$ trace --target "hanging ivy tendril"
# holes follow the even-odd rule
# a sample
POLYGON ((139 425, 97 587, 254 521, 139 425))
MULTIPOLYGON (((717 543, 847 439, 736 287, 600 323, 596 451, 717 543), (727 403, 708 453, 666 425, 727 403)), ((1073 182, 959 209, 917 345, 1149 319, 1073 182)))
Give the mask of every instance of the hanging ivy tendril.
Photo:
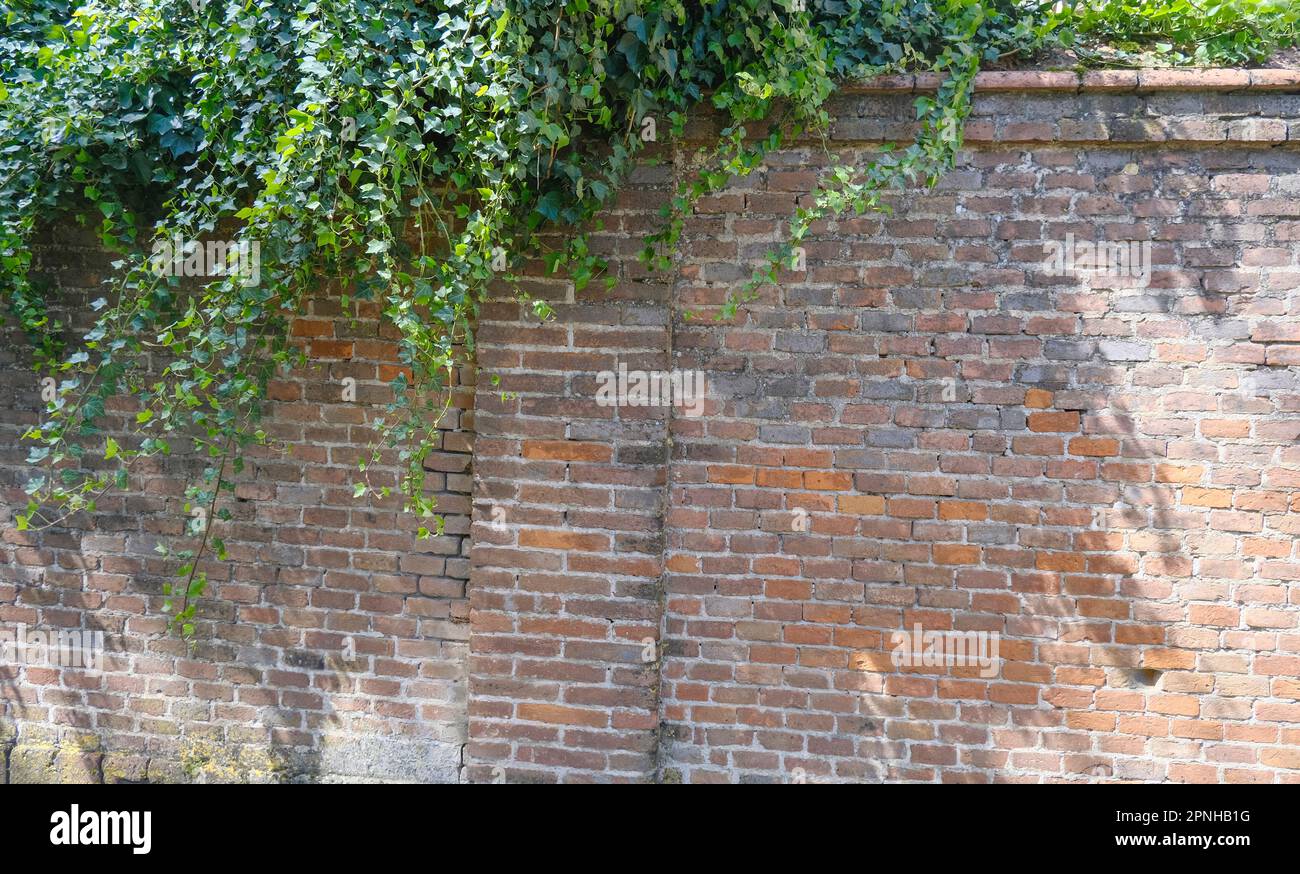
MULTIPOLYGON (((705 103, 721 113, 727 124, 699 164, 703 169, 676 192, 643 256, 651 266, 667 265, 695 200, 760 167, 768 152, 829 126, 824 105, 838 81, 906 70, 931 70, 945 77, 936 94, 916 99, 920 135, 865 166, 832 166, 767 261, 721 310, 724 318, 778 273, 815 222, 838 214, 881 209, 880 195, 892 186, 935 182, 959 149, 974 74, 982 62, 1040 49, 1056 26, 1037 4, 1004 0, 639 0, 391 0, 101 0, 87 3, 11 2, 0 5, 0 292, 33 342, 37 371, 57 384, 39 425, 26 431, 33 471, 19 529, 61 525, 110 490, 124 488, 144 461, 184 447, 209 459, 185 494, 198 547, 173 553, 180 566, 164 607, 185 637, 194 634, 195 601, 207 588, 198 560, 226 548, 210 530, 250 448, 270 441, 258 423, 273 376, 304 361, 289 325, 324 279, 341 287, 345 309, 357 300, 373 300, 400 335, 403 373, 354 488, 358 499, 390 488, 371 485, 367 468, 388 451, 398 457, 405 508, 443 530, 424 485, 424 457, 435 447, 451 376, 473 353, 472 323, 488 288, 531 258, 575 283, 613 282, 585 236, 639 158, 647 118, 656 122, 661 140, 681 133, 691 108, 705 103), (72 339, 46 304, 54 296, 31 276, 33 235, 64 217, 87 224, 116 259, 91 332, 72 339), (201 283, 186 283, 166 266, 192 254, 186 242, 218 237, 231 244, 201 283), (105 403, 126 394, 139 403, 130 436, 107 436, 105 403), (231 256, 257 254, 256 282, 231 256)), ((528 301, 542 319, 552 315, 543 301, 528 301)))

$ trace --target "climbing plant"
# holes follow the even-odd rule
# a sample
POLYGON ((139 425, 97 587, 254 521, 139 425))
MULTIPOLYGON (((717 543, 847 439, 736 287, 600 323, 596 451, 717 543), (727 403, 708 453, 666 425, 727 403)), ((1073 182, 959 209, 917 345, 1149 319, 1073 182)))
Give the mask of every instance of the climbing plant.
MULTIPOLYGON (((783 267, 818 219, 881 208, 881 194, 894 185, 934 183, 959 149, 974 74, 982 63, 1031 54, 1058 37, 1063 19, 1033 0, 133 0, 0 0, 0 293, 33 342, 36 368, 47 387, 43 419, 26 433, 33 470, 20 529, 62 524, 159 455, 195 451, 209 461, 186 492, 189 528, 199 546, 177 552, 178 580, 165 588, 166 609, 186 637, 194 633, 195 600, 207 587, 199 559, 226 551, 213 525, 251 446, 269 442, 259 420, 272 376, 302 360, 288 330, 314 287, 327 280, 341 287, 345 311, 355 300, 374 300, 400 336, 402 364, 374 451, 362 463, 354 492, 389 494, 368 476, 384 451, 397 458, 406 508, 441 530, 423 475, 453 374, 474 348, 471 326, 486 292, 532 258, 576 285, 611 281, 586 238, 648 142, 679 135, 692 108, 707 103, 727 120, 718 139, 664 211, 662 229, 646 242, 646 263, 666 265, 696 200, 759 167, 770 150, 828 129, 825 103, 838 81, 906 70, 931 70, 944 77, 938 92, 915 101, 920 134, 866 166, 832 166, 767 260, 729 300, 723 318, 783 267), (116 257, 91 331, 77 338, 51 314, 50 294, 33 276, 31 242, 41 225, 63 216, 89 226, 116 257), (110 400, 129 395, 137 404, 131 436, 111 436, 104 420, 110 400)), ((543 301, 530 301, 539 318, 553 315, 543 301)))
POLYGON ((1082 59, 1094 64, 1148 65, 1167 64, 1229 65, 1264 62, 1274 51, 1295 46, 1300 37, 1300 4, 1293 0, 1108 0, 1104 2, 1072 3, 1052 10, 1055 22, 1082 59))

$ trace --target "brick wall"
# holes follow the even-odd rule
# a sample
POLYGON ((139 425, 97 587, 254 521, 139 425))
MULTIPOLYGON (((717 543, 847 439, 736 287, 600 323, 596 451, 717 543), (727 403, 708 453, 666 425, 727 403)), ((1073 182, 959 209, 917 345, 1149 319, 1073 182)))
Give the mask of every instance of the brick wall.
MULTIPOLYGON (((893 212, 829 223, 805 244, 806 264, 724 323, 710 317, 772 244, 829 159, 815 143, 796 144, 704 204, 688 223, 672 272, 648 276, 634 258, 660 207, 713 129, 707 117, 632 180, 593 238, 619 281, 609 294, 534 275, 526 285, 559 313, 543 326, 508 298, 484 306, 479 335, 480 386, 432 462, 451 534, 421 542, 392 506, 356 506, 347 485, 394 359, 370 310, 353 327, 326 292, 298 327, 314 365, 277 385, 272 427, 296 452, 259 458, 233 504, 232 553, 192 654, 161 632, 155 595, 167 568, 151 554, 156 537, 180 530, 180 457, 68 532, 26 535, 5 524, 0 555, 0 622, 106 626, 121 644, 103 677, 0 665, 0 747, 10 779, 463 779, 475 781, 1300 781, 1300 560, 1293 545, 1300 505, 1300 150, 1300 75, 1291 70, 984 74, 959 164, 934 191, 892 197, 893 212), (1045 270, 1045 244, 1069 239, 1150 242, 1150 282, 1117 286, 1045 270), (599 373, 701 369, 709 387, 704 413, 598 403, 599 373), (996 667, 895 665, 893 633, 913 628, 997 634, 996 667), (358 403, 336 402, 339 379, 358 378, 358 403)), ((833 105, 833 160, 867 161, 883 140, 910 136, 913 96, 933 83, 903 76, 843 91, 833 105)), ((6 487, 23 477, 17 434, 35 415, 37 388, 11 338, 0 379, 6 487)), ((91 247, 65 237, 41 252, 78 315, 103 266, 91 247)))
MULTIPOLYGON (((668 300, 638 282, 630 259, 654 198, 632 190, 612 213, 607 244, 623 280, 613 301, 569 301, 556 324, 526 331, 514 307, 497 308, 485 322, 484 364, 515 397, 479 422, 475 511, 501 503, 505 521, 491 537, 475 523, 469 769, 472 779, 733 781, 1024 781, 1105 779, 1244 782, 1300 782, 1300 569, 1293 538, 1300 525, 1300 344, 1300 152, 1300 76, 1225 71, 1196 74, 996 74, 984 77, 959 164, 932 193, 893 198, 894 213, 829 223, 806 246, 806 270, 788 275, 730 322, 685 319, 687 309, 710 315, 757 262, 829 159, 810 143, 772 156, 761 171, 706 202, 687 226, 668 300), (667 431, 642 408, 598 406, 592 376, 617 361, 633 368, 703 369, 710 388, 705 416, 665 408, 667 431), (1111 288, 1044 271, 1046 241, 1150 241, 1152 272, 1146 287, 1111 288), (997 633, 1001 658, 992 677, 968 666, 896 668, 892 632, 914 628, 997 633), (633 640, 658 621, 658 676, 640 673, 633 640), (640 758, 655 710, 659 718, 657 770, 640 758), (643 327, 668 313, 668 335, 643 327), (654 486, 667 481, 662 507, 653 511, 654 486)), ((866 162, 881 139, 909 136, 912 92, 929 84, 906 77, 840 95, 830 145, 840 161, 866 162)), ((690 142, 672 153, 675 177, 692 167, 690 142)), ((691 135, 703 143, 711 125, 703 119, 691 135)))
MULTIPOLYGON (((380 325, 374 303, 344 315, 338 297, 325 288, 293 328, 311 357, 310 367, 274 381, 265 429, 281 446, 256 452, 231 499, 221 499, 233 520, 213 524, 229 546, 230 562, 206 561, 213 597, 202 600, 194 649, 166 633, 160 592, 177 565, 154 552, 161 539, 175 546, 185 524, 184 485, 200 474, 202 461, 178 446, 172 457, 133 476, 129 493, 109 495, 93 518, 75 518, 69 529, 18 532, 11 515, 25 504, 26 450, 17 437, 38 417, 40 384, 26 365, 26 341, 10 326, 0 347, 0 471, 5 492, 0 547, 0 627, 102 629, 108 651, 102 671, 0 663, 0 760, 0 782, 187 780, 458 780, 464 736, 469 510, 472 394, 461 388, 439 452, 428 458, 428 484, 447 516, 447 535, 422 541, 414 537, 418 522, 400 514, 397 498, 367 503, 352 498, 357 462, 373 437, 372 423, 389 398, 397 345, 380 325), (343 401, 347 377, 355 380, 355 402, 343 401)), ((57 284, 63 316, 84 333, 108 260, 90 241, 61 226, 38 250, 40 272, 57 284)), ((375 485, 396 484, 392 468, 379 467, 371 478, 375 485)), ((126 400, 109 410, 124 420, 135 408, 126 400)))
POLYGON ((569 283, 532 279, 528 291, 551 302, 557 317, 541 327, 527 317, 531 310, 507 299, 483 308, 478 334, 480 367, 501 381, 477 395, 470 660, 469 779, 480 781, 552 780, 577 773, 619 780, 651 780, 656 771, 659 638, 669 435, 667 409, 620 410, 596 405, 597 374, 619 365, 656 370, 670 366, 669 300, 673 291, 672 276, 647 275, 635 259, 643 237, 657 227, 658 208, 668 198, 671 175, 667 162, 637 172, 591 242, 607 259, 618 284, 608 292, 593 285, 577 296, 569 283))

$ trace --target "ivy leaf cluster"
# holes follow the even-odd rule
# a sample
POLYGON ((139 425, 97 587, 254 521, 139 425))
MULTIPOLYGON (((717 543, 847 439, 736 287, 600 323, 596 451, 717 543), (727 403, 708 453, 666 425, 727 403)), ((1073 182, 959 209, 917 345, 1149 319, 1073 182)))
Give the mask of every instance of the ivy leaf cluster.
MULTIPOLYGON (((402 364, 374 451, 362 463, 355 496, 387 495, 392 487, 370 473, 395 462, 407 510, 436 519, 422 461, 435 447, 457 369, 473 358, 475 318, 487 292, 504 284, 529 301, 517 277, 531 261, 584 285, 615 282, 587 238, 649 143, 679 135, 692 111, 706 105, 726 119, 722 133, 664 211, 662 230, 648 239, 644 260, 656 266, 669 261, 696 200, 759 168, 768 152, 828 129, 826 103, 839 81, 904 70, 932 70, 945 76, 938 93, 917 103, 921 134, 867 166, 832 166, 814 196, 792 218, 787 238, 722 311, 724 318, 780 270, 816 221, 838 214, 879 209, 890 186, 933 182, 954 159, 978 65, 1008 55, 1029 55, 1050 40, 1055 29, 1040 4, 1014 0, 177 0, 0 1, 0 296, 33 341, 38 374, 52 386, 41 422, 26 433, 34 469, 20 528, 65 524, 151 459, 183 451, 206 459, 186 495, 187 534, 198 546, 173 552, 181 569, 163 604, 185 636, 195 633, 194 601, 206 592, 199 561, 225 547, 210 531, 251 447, 270 441, 260 424, 271 378, 303 361, 290 326, 323 280, 338 284, 346 307, 372 300, 400 338, 402 364), (42 226, 74 220, 92 230, 116 259, 92 331, 77 338, 55 317, 54 295, 33 274, 31 243, 42 226), (213 239, 259 256, 256 282, 218 260, 197 281, 159 267, 195 256, 213 239), (128 436, 105 421, 113 401, 127 396, 136 404, 128 436)), ((539 317, 552 315, 543 301, 530 301, 539 317)))

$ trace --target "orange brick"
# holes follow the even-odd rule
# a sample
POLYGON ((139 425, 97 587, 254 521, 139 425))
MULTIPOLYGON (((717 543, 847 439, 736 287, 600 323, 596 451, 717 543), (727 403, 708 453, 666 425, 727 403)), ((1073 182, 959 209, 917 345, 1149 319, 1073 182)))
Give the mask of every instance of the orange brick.
POLYGON ((840 512, 860 515, 884 515, 886 503, 883 496, 875 495, 841 495, 838 499, 838 505, 840 512))
POLYGON ((771 579, 764 582, 764 592, 768 597, 786 600, 804 600, 812 597, 813 587, 810 583, 797 579, 771 579))
POLYGON ((754 662, 774 664, 795 664, 797 661, 798 649, 793 647, 771 646, 751 646, 749 652, 750 660, 754 662))
POLYGON ((1269 748, 1260 751, 1260 763, 1266 766, 1294 770, 1300 770, 1300 749, 1292 747, 1284 748, 1269 748))
POLYGON ((1117 625, 1114 632, 1116 644, 1161 644, 1165 642, 1166 631, 1162 626, 1124 625, 1117 625))
POLYGON ((1232 507, 1232 491, 1228 489, 1216 489, 1196 487, 1187 487, 1182 490, 1182 501, 1183 505, 1222 508, 1232 507))
POLYGON ((806 488, 813 490, 845 491, 851 489, 853 484, 852 474, 845 472, 807 471, 804 474, 804 483, 806 488))
POLYGON ((1085 557, 1078 553, 1052 552, 1036 553, 1036 567, 1040 570, 1071 572, 1083 571, 1085 566, 1085 557))
POLYGON ((1212 438, 1216 437, 1239 438, 1248 436, 1250 431, 1250 420, 1206 420, 1201 421, 1200 426, 1202 435, 1212 438))
POLYGON ((1077 533, 1074 538, 1074 545, 1077 549, 1087 551, 1116 550, 1121 548, 1123 544, 1123 535, 1115 532, 1104 532, 1088 531, 1077 533))
POLYGON ((1069 442, 1069 451, 1075 455, 1093 457, 1102 457, 1115 456, 1119 454, 1119 442, 1112 438, 1098 438, 1076 437, 1069 442))
POLYGON ((1034 412, 1028 416, 1028 426, 1031 431, 1038 432, 1069 432, 1079 430, 1080 422, 1080 413, 1073 411, 1034 412))
POLYGON ((892 516, 904 518, 934 518, 936 510, 936 502, 932 500, 901 498, 896 497, 888 499, 888 513, 892 516))
POLYGON ((1077 612, 1082 616, 1116 620, 1129 618, 1130 612, 1130 605, 1126 600, 1099 598, 1079 598, 1076 603, 1077 612))
POLYGON ((1026 391, 1024 406, 1030 408, 1045 409, 1051 407, 1053 402, 1053 393, 1043 389, 1035 388, 1031 388, 1026 391))
POLYGON ((523 448, 523 457, 533 459, 576 461, 609 462, 612 458, 612 446, 602 444, 576 441, 552 440, 550 441, 525 441, 523 448))
POLYGON ((586 709, 539 703, 518 703, 516 710, 518 718, 522 720, 567 725, 579 725, 591 727, 606 727, 608 723, 608 711, 586 709))
POLYGON ((1242 554, 1248 556, 1261 556, 1277 558, 1284 558, 1290 555, 1293 543, 1289 540, 1280 540, 1257 537, 1247 537, 1242 540, 1242 554))
POLYGON ((330 320, 298 318, 294 320, 292 328, 292 335, 298 337, 334 337, 334 323, 330 320))
POLYGON ((882 672, 891 672, 897 670, 892 660, 892 653, 881 651, 859 651, 851 654, 849 660, 849 669, 859 671, 882 672))
POLYGON ((1122 733, 1154 737, 1166 737, 1169 732, 1169 723, 1167 719, 1156 717, 1120 717, 1117 729, 1122 733))
POLYGON ((1113 731, 1116 723, 1116 718, 1113 714, 1078 711, 1072 711, 1066 717, 1067 725, 1071 728, 1086 731, 1113 731))
POLYGON ((768 468, 759 468, 756 473, 756 482, 758 486, 786 489, 801 489, 803 485, 803 473, 798 471, 768 468))
POLYGON ((1036 705, 1039 700, 1039 692, 1038 687, 1032 685, 995 684, 988 687, 988 699, 993 702, 1008 704, 1036 705))
POLYGON ((518 630, 523 634, 554 635, 575 638, 603 639, 607 635, 608 625, 600 622, 585 622, 573 619, 562 619, 554 617, 536 618, 521 617, 518 630))
POLYGON ((1155 471, 1155 479, 1160 482, 1181 483, 1197 483, 1203 478, 1204 468, 1196 465, 1189 466, 1169 464, 1157 464, 1155 471))
POLYGON ((1142 663, 1143 667, 1159 670, 1192 670, 1195 666, 1195 653, 1190 651, 1173 649, 1159 649, 1157 650, 1148 650, 1143 654, 1142 663))
POLYGON ((833 459, 833 454, 827 450, 789 449, 784 451, 782 457, 784 465, 788 467, 804 467, 823 468, 831 466, 833 459))
POLYGON ((846 624, 851 621, 852 611, 850 605, 811 604, 805 604, 803 611, 803 618, 808 621, 821 623, 846 624))
POLYGON ((978 563, 980 556, 980 548, 972 545, 954 544, 936 544, 932 547, 933 559, 936 564, 973 564, 978 563))
POLYGON ((1259 491, 1245 491, 1235 496, 1236 507, 1240 510, 1247 511, 1278 512, 1285 512, 1287 508, 1287 495, 1281 492, 1259 491))
POLYGON ((310 343, 310 356, 314 358, 327 358, 350 359, 353 354, 353 342, 334 340, 316 339, 310 343))
POLYGON ((1151 467, 1147 464, 1131 464, 1109 463, 1102 466, 1102 478, 1106 480, 1136 482, 1145 482, 1151 479, 1151 467))
POLYGON ((1222 740, 1224 732, 1222 723, 1197 719, 1195 720, 1174 720, 1172 727, 1172 732, 1175 736, 1207 740, 1222 740))
POLYGON ((1189 607, 1189 621, 1194 624, 1228 627, 1236 627, 1240 620, 1240 613, 1237 608, 1226 605, 1212 605, 1194 604, 1189 607))
POLYGON ((609 551, 609 536, 601 534, 585 534, 562 530, 540 529, 525 529, 519 533, 519 545, 530 547, 582 551, 609 551))
POLYGON ((755 482, 756 469, 748 466, 730 465, 710 465, 707 470, 709 482, 725 484, 751 484, 755 482))
POLYGON ((1192 717, 1198 716, 1200 709, 1199 698, 1192 695, 1151 695, 1148 699, 1148 708, 1151 712, 1173 715, 1192 717))
POLYGON ((1218 783, 1217 767, 1210 765, 1187 763, 1172 763, 1169 767, 1168 776, 1171 781, 1175 782, 1209 784, 1218 783))
POLYGON ((983 503, 954 501, 939 501, 939 518, 946 520, 961 520, 982 521, 988 518, 988 505, 983 503))

